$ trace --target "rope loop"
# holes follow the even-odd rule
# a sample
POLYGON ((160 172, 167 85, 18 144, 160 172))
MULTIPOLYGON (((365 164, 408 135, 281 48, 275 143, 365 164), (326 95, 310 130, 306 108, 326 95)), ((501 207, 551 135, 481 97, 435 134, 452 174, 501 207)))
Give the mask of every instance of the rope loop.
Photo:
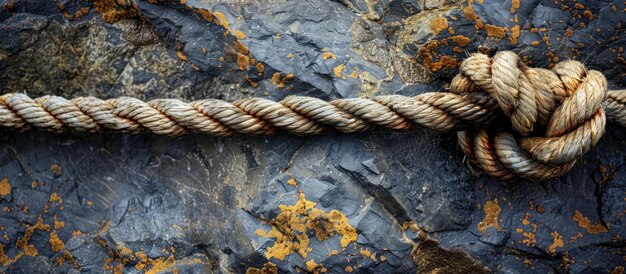
POLYGON ((607 82, 602 73, 592 70, 587 70, 584 65, 576 61, 564 61, 559 63, 551 70, 527 67, 514 52, 502 51, 491 57, 481 53, 473 54, 461 64, 460 72, 453 80, 450 87, 451 91, 458 94, 475 92, 481 90, 486 92, 497 101, 502 111, 510 121, 510 127, 458 132, 459 143, 469 160, 492 176, 505 181, 515 181, 520 179, 535 180, 539 181, 561 176, 573 167, 577 159, 593 148, 605 132, 606 116, 603 103, 607 97, 607 82))

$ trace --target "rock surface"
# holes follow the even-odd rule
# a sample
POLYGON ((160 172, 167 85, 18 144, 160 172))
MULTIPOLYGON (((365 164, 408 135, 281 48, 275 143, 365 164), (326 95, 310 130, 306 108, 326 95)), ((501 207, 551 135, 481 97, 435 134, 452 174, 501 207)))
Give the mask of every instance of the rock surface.
MULTIPOLYGON (((423 130, 391 133, 379 131, 346 135, 335 133, 305 138, 283 135, 265 138, 239 137, 220 139, 203 136, 172 138, 144 135, 19 133, 0 130, 0 271, 12 273, 144 272, 195 273, 327 272, 332 273, 480 272, 485 269, 504 273, 549 272, 623 272, 625 263, 626 161, 625 130, 608 125, 606 137, 566 176, 549 182, 508 185, 476 173, 465 164, 454 135, 423 130)), ((387 94, 411 95, 444 88, 465 56, 481 47, 518 52, 531 66, 547 67, 570 57, 604 73, 612 87, 626 87, 625 37, 626 7, 623 1, 612 1, 378 0, 304 1, 270 0, 214 1, 0 0, 0 92, 25 92, 32 96, 44 95, 118 97, 199 99, 212 97, 230 100, 255 96, 277 99, 296 94, 328 99, 387 94)))

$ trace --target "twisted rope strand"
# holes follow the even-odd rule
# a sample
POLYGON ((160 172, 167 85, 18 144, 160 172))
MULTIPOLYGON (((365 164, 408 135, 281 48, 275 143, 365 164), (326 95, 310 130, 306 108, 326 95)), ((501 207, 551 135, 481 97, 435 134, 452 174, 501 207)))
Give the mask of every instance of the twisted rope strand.
POLYGON ((70 130, 92 132, 107 130, 130 133, 149 132, 161 135, 178 136, 191 133, 201 133, 224 137, 236 134, 259 135, 271 135, 280 130, 297 135, 314 135, 331 128, 346 133, 363 131, 376 127, 403 130, 424 127, 440 131, 457 131, 460 146, 470 161, 488 174, 503 181, 543 180, 563 175, 575 165, 577 159, 593 148, 604 134, 607 120, 626 128, 626 90, 607 91, 607 83, 602 73, 587 69, 577 61, 561 61, 551 70, 527 67, 515 53, 503 50, 492 57, 480 53, 474 54, 461 63, 459 74, 453 78, 448 92, 430 92, 411 97, 396 95, 326 101, 311 97, 290 96, 279 102, 258 98, 241 99, 231 103, 216 99, 201 100, 187 103, 176 99, 157 99, 146 102, 131 97, 123 97, 106 100, 90 97, 80 97, 69 100, 55 96, 45 96, 33 99, 24 94, 6 94, 0 96, 0 126, 20 130, 36 128, 59 133, 70 130), (511 125, 496 124, 504 117, 508 117, 511 125))
POLYGON ((178 136, 194 132, 199 132, 217 136, 229 136, 236 133, 252 135, 273 135, 279 129, 298 135, 310 135, 319 134, 329 126, 346 133, 368 130, 375 126, 384 127, 397 130, 407 130, 419 126, 441 131, 455 131, 465 128, 485 126, 496 117, 498 106, 486 93, 475 93, 464 95, 433 92, 410 97, 396 95, 375 97, 370 99, 341 99, 328 102, 315 98, 296 96, 290 96, 279 102, 258 98, 243 99, 230 103, 215 99, 201 100, 188 103, 175 99, 157 99, 146 102, 131 97, 122 97, 106 100, 90 97, 80 97, 70 100, 55 96, 45 96, 33 99, 24 94, 12 93, 0 95, 0 126, 20 130, 35 128, 60 133, 70 130, 92 132, 108 130, 130 133, 138 133, 146 131, 161 135, 178 136))

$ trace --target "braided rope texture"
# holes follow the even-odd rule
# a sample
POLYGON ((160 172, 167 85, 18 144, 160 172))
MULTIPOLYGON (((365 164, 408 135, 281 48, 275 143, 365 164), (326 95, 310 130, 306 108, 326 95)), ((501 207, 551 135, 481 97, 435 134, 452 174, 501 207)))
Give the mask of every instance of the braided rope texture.
POLYGON ((410 97, 396 95, 326 101, 310 97, 290 96, 279 102, 258 98, 242 99, 231 103, 216 99, 201 100, 188 103, 175 99, 157 99, 145 102, 135 98, 123 97, 106 100, 90 97, 78 97, 70 100, 56 96, 45 96, 33 99, 24 94, 13 93, 0 95, 0 127, 24 130, 34 128, 60 133, 70 130, 92 132, 107 130, 128 133, 150 132, 161 135, 178 136, 191 133, 202 133, 223 137, 239 134, 256 135, 271 135, 281 130, 297 135, 314 135, 330 128, 346 133, 357 132, 379 127, 402 130, 424 127, 440 131, 457 131, 460 145, 470 161, 490 175, 505 181, 527 180, 543 180, 560 176, 574 167, 576 159, 591 149, 603 135, 607 118, 618 125, 626 127, 626 90, 607 92, 607 81, 600 72, 588 70, 578 61, 565 61, 558 64, 551 70, 527 67, 514 52, 502 51, 491 57, 476 52, 462 63, 460 73, 453 79, 448 92, 432 92, 410 97), (500 123, 505 116, 510 123, 500 123))

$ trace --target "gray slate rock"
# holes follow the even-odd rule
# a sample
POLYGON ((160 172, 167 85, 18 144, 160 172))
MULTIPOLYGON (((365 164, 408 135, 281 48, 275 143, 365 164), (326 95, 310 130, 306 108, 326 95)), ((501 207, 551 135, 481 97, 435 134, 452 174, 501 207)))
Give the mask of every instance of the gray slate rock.
MULTIPOLYGON (((548 182, 507 185, 478 173, 465 163, 454 134, 417 130, 410 132, 373 132, 344 135, 332 132, 318 137, 277 136, 264 138, 242 137, 223 139, 195 135, 178 138, 138 135, 72 133, 60 136, 39 132, 22 133, 0 130, 0 174, 11 190, 0 198, 1 271, 19 273, 129 272, 160 271, 168 273, 242 273, 247 271, 357 273, 456 272, 479 272, 485 268, 502 273, 551 272, 581 273, 618 271, 624 267, 625 130, 608 125, 606 137, 567 176, 548 182), (302 214, 295 205, 304 205, 310 215, 302 214)), ((203 1, 133 1, 110 8, 111 1, 66 0, 54 2, 0 0, 0 91, 44 95, 78 96, 199 99, 218 98, 229 100, 257 96, 278 100, 292 94, 329 99, 389 94, 415 95, 425 91, 442 90, 457 70, 458 63, 482 45, 494 50, 514 50, 533 66, 546 67, 572 57, 605 74, 612 88, 626 86, 623 27, 626 20, 623 1, 580 1, 576 2, 524 1, 515 9, 512 1, 424 1, 311 1, 263 0, 238 3, 203 1)))

